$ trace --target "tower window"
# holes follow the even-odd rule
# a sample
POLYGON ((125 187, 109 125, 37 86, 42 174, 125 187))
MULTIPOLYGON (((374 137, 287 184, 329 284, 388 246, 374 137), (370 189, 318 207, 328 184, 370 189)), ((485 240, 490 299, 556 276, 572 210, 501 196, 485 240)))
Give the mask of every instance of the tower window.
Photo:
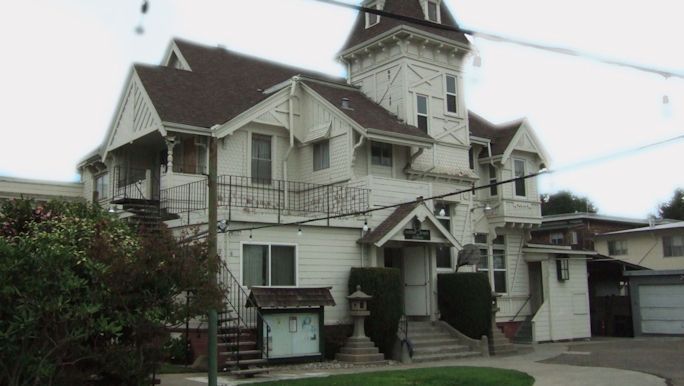
POLYGON ((437 2, 435 1, 428 1, 427 4, 427 19, 432 22, 437 23, 439 23, 439 6, 437 2))
MULTIPOLYGON (((368 28, 375 25, 379 23, 380 19, 380 17, 378 14, 370 13, 367 12, 365 15, 366 15, 366 28, 368 28)), ((379 9, 379 6, 376 4, 366 7, 368 8, 375 9, 379 9)))
POLYGON ((452 113, 457 113, 457 108, 456 85, 456 77, 448 75, 446 77, 446 102, 447 112, 452 113))
POLYGON ((426 96, 422 95, 417 95, 417 127, 421 130, 427 133, 428 131, 428 109, 427 102, 428 100, 426 96))

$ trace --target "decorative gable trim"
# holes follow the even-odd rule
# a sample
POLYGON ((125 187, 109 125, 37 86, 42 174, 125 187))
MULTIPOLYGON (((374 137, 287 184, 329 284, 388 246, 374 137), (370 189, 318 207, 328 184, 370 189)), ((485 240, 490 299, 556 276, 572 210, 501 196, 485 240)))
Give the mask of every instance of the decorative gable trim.
MULTIPOLYGON (((290 98, 290 89, 286 87, 283 88, 266 99, 258 103, 229 121, 219 125, 212 126, 213 136, 220 138, 230 135, 250 122, 257 120, 270 110, 275 108, 281 104, 287 102, 288 98, 290 98)), ((288 124, 284 124, 284 127, 289 130, 288 124)))
POLYGON ((409 222, 416 218, 421 222, 429 221, 440 233, 440 235, 450 243, 452 247, 454 247, 460 250, 462 246, 449 231, 445 228, 424 203, 418 205, 377 241, 373 244, 378 247, 381 247, 393 238, 397 234, 403 230, 409 222))
POLYGON ((510 157, 514 150, 524 151, 534 153, 538 155, 544 165, 549 165, 549 158, 548 154, 542 145, 537 136, 528 123, 527 119, 524 119, 508 146, 502 155, 502 163, 506 162, 510 157))

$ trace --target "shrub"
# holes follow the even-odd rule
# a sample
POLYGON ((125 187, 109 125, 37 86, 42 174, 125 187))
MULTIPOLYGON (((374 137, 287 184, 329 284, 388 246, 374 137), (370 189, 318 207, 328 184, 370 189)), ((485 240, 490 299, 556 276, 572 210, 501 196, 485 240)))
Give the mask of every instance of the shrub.
POLYGON ((438 275, 438 302, 442 319, 464 334, 474 339, 480 339, 482 335, 490 336, 491 320, 491 287, 485 274, 479 273, 452 273, 438 275))
POLYGON ((395 340, 399 320, 402 314, 403 304, 403 289, 400 271, 395 268, 352 268, 349 281, 349 293, 356 291, 356 286, 360 285, 363 292, 373 296, 368 305, 371 314, 365 321, 365 332, 377 346, 382 353, 390 355, 395 340))

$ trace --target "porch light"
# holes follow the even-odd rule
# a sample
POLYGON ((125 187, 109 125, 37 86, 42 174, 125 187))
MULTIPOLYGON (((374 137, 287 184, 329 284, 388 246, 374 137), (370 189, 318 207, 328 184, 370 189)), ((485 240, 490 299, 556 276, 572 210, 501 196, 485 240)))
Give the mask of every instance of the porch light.
POLYGON ((297 235, 300 236, 302 236, 302 232, 301 225, 298 229, 297 235))
POLYGON ((220 233, 224 233, 226 232, 228 228, 228 224, 226 220, 224 219, 222 220, 220 220, 217 225, 218 230, 220 233))
POLYGON ((251 240, 253 236, 252 231, 251 229, 250 231, 249 237, 251 240))
POLYGON ((446 216, 446 213, 444 209, 445 208, 441 208, 439 212, 439 216, 442 217, 446 216))
POLYGON ((492 208, 489 204, 486 204, 484 208, 485 211, 489 211, 493 209, 492 208))
POLYGON ((364 224, 362 230, 364 231, 362 232, 367 232, 369 229, 367 222, 367 220, 364 220, 364 224))
POLYGON ((115 213, 116 211, 114 207, 115 206, 110 206, 109 210, 107 211, 110 213, 115 213))

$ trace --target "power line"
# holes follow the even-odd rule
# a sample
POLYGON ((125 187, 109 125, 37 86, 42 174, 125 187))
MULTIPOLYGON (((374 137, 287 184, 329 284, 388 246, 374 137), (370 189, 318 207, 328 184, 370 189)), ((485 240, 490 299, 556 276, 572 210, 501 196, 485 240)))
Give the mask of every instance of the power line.
POLYGON ((313 0, 319 2, 352 9, 362 12, 369 13, 432 28, 462 33, 468 35, 492 41, 508 43, 544 51, 552 52, 558 54, 583 58, 611 65, 625 67, 644 72, 656 74, 666 78, 675 77, 684 79, 684 73, 679 73, 657 68, 627 62, 604 57, 588 52, 555 46, 545 45, 485 32, 453 26, 435 23, 427 20, 396 14, 390 12, 347 3, 335 0, 313 0))
MULTIPOLYGON (((606 161, 613 158, 618 157, 673 142, 684 140, 684 133, 673 137, 643 145, 630 149, 614 153, 609 155, 575 163, 552 170, 548 169, 543 169, 538 172, 518 177, 478 186, 428 197, 420 197, 416 199, 377 207, 364 210, 337 215, 318 217, 305 220, 280 223, 267 224, 256 226, 233 229, 228 229, 223 233, 232 232, 251 231, 282 226, 295 225, 299 226, 314 222, 347 217, 362 216, 378 211, 395 208, 404 205, 408 205, 433 200, 437 200, 452 196, 470 192, 474 194, 476 190, 488 189, 492 187, 514 182, 520 180, 524 180, 536 177, 542 175, 562 172, 583 167, 587 165, 606 161)), ((180 241, 180 243, 190 242, 205 237, 209 231, 203 231, 198 233, 180 241)), ((204 225, 209 223, 207 223, 193 225, 204 225)))

